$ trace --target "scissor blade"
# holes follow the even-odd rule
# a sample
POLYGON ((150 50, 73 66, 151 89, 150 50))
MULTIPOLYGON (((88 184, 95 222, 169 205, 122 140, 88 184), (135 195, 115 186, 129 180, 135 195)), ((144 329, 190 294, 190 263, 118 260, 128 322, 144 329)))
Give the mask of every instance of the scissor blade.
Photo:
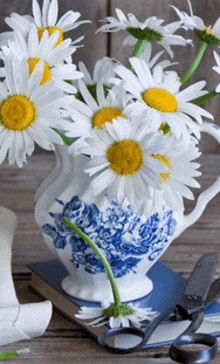
POLYGON ((213 281, 210 287, 207 297, 205 301, 205 307, 207 307, 213 303, 220 298, 220 278, 217 278, 217 279, 213 281))
POLYGON ((185 288, 184 293, 179 306, 186 310, 189 315, 194 311, 200 307, 202 308, 206 299, 211 283, 212 278, 217 264, 218 258, 216 254, 212 253, 209 253, 202 256, 196 264, 187 283, 185 288))

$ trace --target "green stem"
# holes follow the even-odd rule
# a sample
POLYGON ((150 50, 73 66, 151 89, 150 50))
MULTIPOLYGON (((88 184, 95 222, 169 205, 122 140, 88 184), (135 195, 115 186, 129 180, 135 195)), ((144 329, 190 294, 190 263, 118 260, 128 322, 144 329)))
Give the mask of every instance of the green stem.
MULTIPOLYGON (((138 41, 135 48, 133 53, 132 56, 135 57, 139 57, 143 51, 148 41, 146 39, 144 40, 138 40, 138 41)), ((130 65, 129 64, 127 68, 131 70, 132 70, 132 66, 130 65)))
POLYGON ((215 91, 212 91, 208 93, 207 94, 200 97, 194 101, 195 106, 196 105, 199 106, 208 101, 214 97, 220 94, 215 91))
POLYGON ((68 226, 80 237, 89 245, 98 256, 102 262, 109 278, 114 298, 115 306, 118 307, 122 305, 118 290, 113 273, 111 268, 106 258, 99 248, 97 246, 82 230, 70 221, 65 217, 63 219, 64 223, 68 226))
POLYGON ((74 141, 70 138, 66 136, 60 132, 56 129, 55 130, 60 136, 63 140, 65 144, 70 146, 73 142, 74 141))
POLYGON ((137 44, 136 45, 135 49, 132 55, 134 57, 139 57, 143 51, 148 41, 145 39, 143 40, 138 40, 137 44))
POLYGON ((28 348, 17 350, 5 352, 4 353, 0 353, 0 361, 4 361, 8 359, 10 359, 16 357, 25 355, 25 354, 30 352, 31 351, 28 348))
POLYGON ((180 80, 182 84, 186 83, 192 76, 195 72, 199 65, 201 61, 208 46, 208 44, 204 42, 202 42, 202 43, 197 54, 195 59, 193 63, 188 70, 184 76, 180 80))

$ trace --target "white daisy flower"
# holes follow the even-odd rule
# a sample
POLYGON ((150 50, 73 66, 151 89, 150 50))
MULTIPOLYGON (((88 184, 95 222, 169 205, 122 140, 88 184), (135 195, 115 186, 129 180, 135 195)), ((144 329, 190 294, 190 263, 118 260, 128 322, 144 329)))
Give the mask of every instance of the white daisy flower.
MULTIPOLYGON (((215 60, 217 65, 213 67, 213 71, 214 69, 219 75, 220 73, 220 56, 216 53, 218 52, 213 51, 215 52, 213 52, 215 60)), ((215 91, 219 93, 220 91, 220 82, 215 89, 215 91)))
POLYGON ((63 144, 61 137, 54 130, 54 128, 66 128, 66 122, 59 119, 59 105, 62 105, 62 92, 55 89, 50 82, 44 85, 40 86, 44 64, 41 61, 35 68, 31 76, 28 76, 28 64, 25 59, 21 61, 15 57, 8 57, 5 61, 5 70, 6 76, 5 81, 0 83, 0 163, 2 163, 8 153, 9 164, 17 163, 20 168, 26 160, 26 154, 31 155, 34 150, 34 141, 46 150, 54 150, 54 143, 63 144))
POLYGON ((138 40, 146 40, 149 42, 156 42, 164 47, 164 48, 172 58, 173 57, 173 53, 171 49, 171 45, 178 45, 185 46, 191 42, 191 40, 185 40, 182 36, 173 34, 181 27, 181 21, 174 22, 162 27, 163 20, 153 16, 147 19, 143 22, 139 22, 133 14, 129 13, 127 16, 127 18, 121 10, 116 8, 115 10, 117 15, 118 19, 111 17, 105 17, 106 24, 101 27, 98 31, 105 32, 116 32, 120 30, 125 30, 131 34, 124 40, 123 45, 132 45, 136 44, 138 40))
POLYGON ((150 188, 151 197, 149 200, 149 204, 142 204, 143 212, 146 216, 154 209, 162 212, 162 208, 164 205, 168 206, 175 211, 184 211, 184 207, 183 198, 193 200, 194 196, 191 190, 187 186, 194 188, 200 188, 200 184, 193 178, 199 176, 202 174, 197 170, 200 166, 200 163, 191 162, 196 159, 201 155, 193 140, 191 140, 191 144, 186 145, 183 140, 178 142, 175 137, 166 135, 167 143, 163 151, 158 154, 156 153, 153 157, 158 159, 168 167, 168 171, 160 174, 161 178, 160 183, 161 189, 150 188))
POLYGON ((39 39, 36 27, 32 27, 28 35, 27 42, 21 32, 14 32, 15 41, 9 41, 8 47, 2 47, 4 53, 8 54, 11 52, 20 59, 24 58, 27 59, 29 67, 29 74, 31 75, 36 65, 43 59, 44 65, 44 70, 42 78, 42 85, 52 79, 57 87, 65 91, 74 93, 77 91, 75 87, 64 81, 71 80, 82 78, 83 74, 76 70, 76 65, 72 64, 65 64, 64 60, 69 57, 75 51, 75 47, 71 46, 71 38, 67 39, 57 46, 55 47, 58 37, 58 32, 56 32, 50 37, 47 30, 45 31, 40 41, 39 39))
POLYGON ((190 0, 187 0, 189 6, 190 14, 190 15, 180 10, 174 6, 171 7, 175 10, 175 11, 183 23, 183 27, 187 30, 194 30, 197 35, 201 41, 206 43, 209 44, 216 45, 220 45, 220 16, 216 21, 213 26, 206 26, 203 20, 199 17, 194 15, 193 12, 192 6, 190 0))
MULTIPOLYGON (((107 57, 103 57, 103 58, 98 60, 95 64, 93 71, 93 73, 91 76, 87 68, 84 63, 80 61, 78 64, 78 68, 80 72, 82 72, 83 76, 83 80, 92 96, 96 99, 97 99, 96 89, 98 81, 103 81, 103 86, 105 90, 106 94, 108 90, 108 89, 112 87, 113 86, 113 82, 112 80, 115 76, 114 69, 120 64, 122 64, 120 62, 113 58, 107 57)), ((74 88, 75 87, 78 91, 78 95, 76 95, 80 100, 84 100, 80 92, 78 85, 78 81, 73 81, 74 88)))
POLYGON ((91 181, 90 185, 91 191, 95 196, 103 192, 108 196, 109 200, 115 200, 120 204, 130 204, 133 211, 138 212, 144 201, 151 197, 150 192, 150 185, 160 190, 161 173, 166 173, 168 169, 167 165, 160 160, 151 156, 164 150, 164 145, 167 141, 162 132, 149 133, 149 129, 146 123, 135 120, 127 120, 119 117, 111 123, 107 123, 103 126, 103 130, 93 130, 91 137, 85 140, 90 146, 81 148, 81 152, 90 155, 90 160, 85 167, 85 172, 94 177, 91 181))
POLYGON ((78 138, 69 148, 69 153, 78 154, 80 146, 86 145, 85 138, 88 137, 94 128, 102 129, 105 123, 111 123, 116 117, 127 117, 128 115, 125 108, 126 100, 126 93, 124 89, 116 87, 109 90, 106 97, 105 90, 103 86, 103 80, 99 81, 96 86, 97 102, 93 97, 85 84, 82 80, 79 80, 79 90, 83 100, 83 102, 76 98, 66 99, 67 101, 66 110, 70 112, 70 116, 74 122, 70 124, 69 131, 65 134, 69 137, 78 138))
MULTIPOLYGON (((22 16, 13 12, 10 17, 6 17, 5 21, 9 27, 10 27, 15 31, 19 31, 26 37, 34 24, 37 28, 40 39, 45 29, 47 29, 50 35, 57 31, 59 32, 59 38, 58 42, 60 43, 63 41, 64 35, 66 32, 76 28, 82 24, 86 23, 90 23, 90 21, 77 21, 81 15, 79 12, 69 11, 66 13, 58 20, 58 0, 43 0, 42 11, 41 10, 37 0, 32 0, 33 17, 28 15, 22 16)), ((13 39, 13 32, 11 32, 11 36, 8 31, 6 34, 3 33, 0 38, 0 40, 5 41, 12 37, 13 39)))
POLYGON ((136 101, 131 103, 128 108, 131 113, 136 114, 147 111, 158 127, 162 124, 168 124, 174 134, 178 139, 182 136, 189 141, 189 132, 194 133, 198 139, 200 135, 197 123, 202 124, 202 116, 213 119, 211 114, 202 108, 189 102, 207 93, 207 91, 202 90, 207 82, 203 81, 198 82, 180 91, 181 82, 176 72, 164 72, 160 66, 156 66, 152 72, 144 61, 135 57, 131 57, 130 62, 136 74, 121 65, 116 68, 115 72, 122 79, 125 88, 136 101))
POLYGON ((121 315, 117 317, 109 316, 111 317, 105 315, 105 310, 111 305, 108 303, 102 303, 102 307, 99 308, 93 307, 82 306, 78 314, 75 314, 76 317, 80 319, 85 320, 96 319, 91 322, 86 324, 94 327, 98 327, 109 323, 110 328, 128 327, 133 326, 139 328, 144 325, 143 321, 147 320, 148 321, 152 321, 158 314, 158 312, 154 311, 149 307, 140 307, 140 303, 128 303, 128 305, 134 312, 133 314, 125 315, 121 315))
POLYGON ((96 62, 94 67, 92 77, 90 74, 88 70, 83 62, 79 62, 78 67, 78 68, 84 75, 83 80, 87 86, 88 88, 88 85, 96 85, 99 81, 103 80, 104 84, 109 87, 112 86, 111 80, 115 75, 114 71, 117 66, 122 63, 117 60, 113 58, 107 57, 102 57, 104 58, 100 59, 96 62))
MULTIPOLYGON (((147 43, 142 53, 140 54, 139 59, 141 59, 147 64, 149 68, 153 71, 153 68, 157 66, 158 64, 163 70, 166 69, 168 67, 179 64, 177 63, 179 62, 173 62, 172 64, 169 60, 165 60, 161 61, 158 63, 157 62, 162 55, 163 55, 164 51, 161 51, 152 57, 152 45, 151 43, 147 43)), ((117 66, 117 64, 114 68, 114 75, 111 76, 110 81, 114 83, 115 84, 120 85, 121 81, 121 79, 119 78, 117 79, 112 77, 115 76, 115 70, 117 66)), ((168 72, 173 72, 171 71, 165 71, 168 72)))

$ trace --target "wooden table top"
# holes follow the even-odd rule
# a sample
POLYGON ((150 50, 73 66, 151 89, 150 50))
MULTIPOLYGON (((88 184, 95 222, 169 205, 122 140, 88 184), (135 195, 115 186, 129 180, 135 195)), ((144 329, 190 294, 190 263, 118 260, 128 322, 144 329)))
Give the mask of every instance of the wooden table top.
MULTIPOLYGON (((42 300, 28 288, 30 277, 30 272, 27 265, 33 262, 54 259, 54 255, 44 243, 39 229, 34 219, 34 195, 39 185, 53 167, 55 162, 53 154, 49 152, 32 155, 27 164, 21 169, 14 166, 8 166, 6 162, 0 167, 0 204, 15 212, 19 218, 13 245, 13 274, 15 286, 20 303, 40 302, 42 300)), ((43 336, 27 341, 20 342, 1 347, 0 351, 21 349, 28 346, 30 353, 7 362, 14 364, 22 363, 41 364, 73 364, 81 363, 112 364, 131 363, 166 364, 173 363, 168 354, 168 347, 159 348, 121 356, 108 353, 102 348, 87 334, 54 310, 52 319, 46 332, 43 336)), ((220 193, 209 203, 201 219, 174 241, 162 257, 163 261, 187 278, 198 258, 203 254, 209 252, 216 252, 220 255, 220 193)), ((206 154, 201 157, 203 175, 200 179, 203 189, 211 184, 220 172, 220 156, 216 154, 206 154)), ((212 363, 219 364, 220 360, 220 349, 218 356, 212 363)), ((186 209, 187 213, 192 207, 193 203, 189 202, 186 209)), ((220 272, 220 261, 216 271, 216 277, 220 272)))

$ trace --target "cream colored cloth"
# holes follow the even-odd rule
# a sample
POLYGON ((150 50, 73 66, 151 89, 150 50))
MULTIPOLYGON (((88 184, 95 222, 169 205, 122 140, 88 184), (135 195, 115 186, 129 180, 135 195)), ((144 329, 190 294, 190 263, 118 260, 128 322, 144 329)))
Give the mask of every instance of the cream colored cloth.
POLYGON ((44 333, 50 321, 52 313, 52 305, 50 301, 40 302, 42 303, 19 304, 13 282, 11 262, 12 258, 12 245, 14 232, 16 224, 16 215, 11 211, 1 206, 0 207, 0 345, 3 345, 40 336, 44 333))

